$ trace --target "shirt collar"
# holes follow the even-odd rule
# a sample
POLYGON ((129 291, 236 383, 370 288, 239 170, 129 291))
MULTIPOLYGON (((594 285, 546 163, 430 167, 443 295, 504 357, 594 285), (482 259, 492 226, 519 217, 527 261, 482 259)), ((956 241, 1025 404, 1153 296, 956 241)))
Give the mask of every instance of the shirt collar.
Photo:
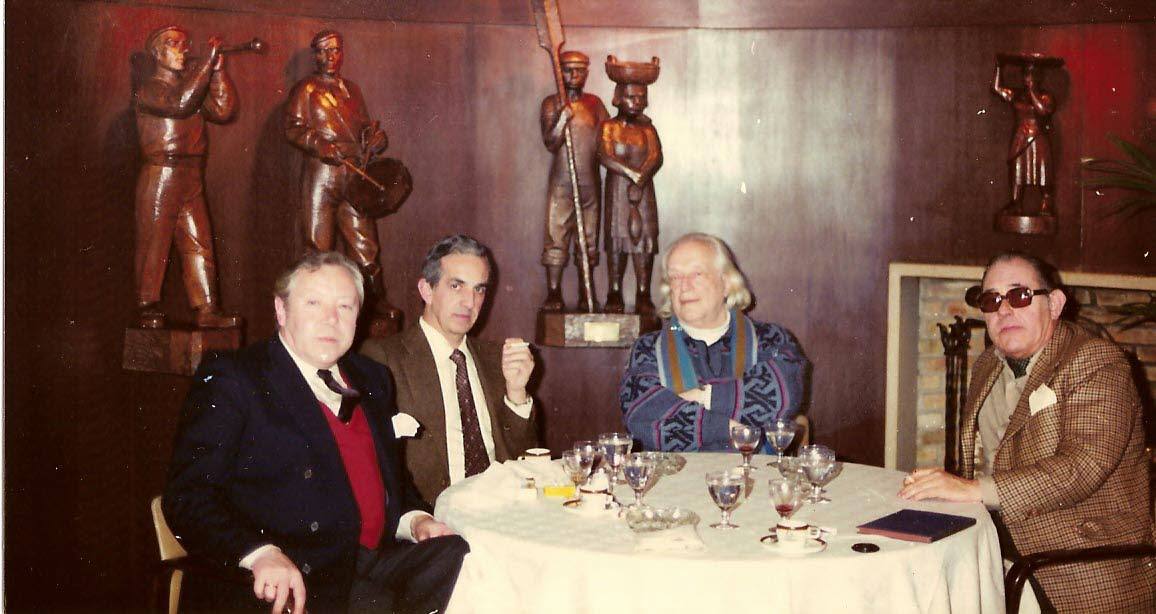
MULTIPOLYGON (((313 366, 297 355, 286 341, 282 333, 278 332, 278 336, 281 343, 288 353, 306 381, 312 386, 315 381, 321 381, 317 375, 318 368, 313 366)), ((328 370, 336 377, 338 381, 344 385, 349 384, 341 374, 335 362, 328 370)))
POLYGON ((729 329, 732 316, 729 310, 726 313, 726 318, 721 326, 707 329, 693 327, 681 322, 680 323, 686 335, 691 338, 703 342, 708 346, 712 345, 724 336, 725 336, 729 329))
POLYGON ((458 347, 451 346, 444 336, 425 320, 419 316, 419 325, 430 347, 435 359, 442 360, 448 360, 454 350, 461 350, 467 358, 471 357, 466 340, 467 337, 463 335, 462 340, 458 347))

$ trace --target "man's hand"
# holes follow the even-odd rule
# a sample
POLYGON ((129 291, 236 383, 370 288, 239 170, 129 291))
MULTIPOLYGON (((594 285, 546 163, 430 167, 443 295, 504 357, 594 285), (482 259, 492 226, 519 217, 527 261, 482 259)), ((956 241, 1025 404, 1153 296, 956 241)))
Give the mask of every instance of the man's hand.
POLYGON ((573 110, 569 103, 567 103, 562 108, 560 112, 554 128, 556 130, 561 130, 564 126, 570 122, 574 114, 573 110))
POLYGON ((445 536, 456 534, 448 526, 427 514, 422 514, 415 517, 411 522, 411 533, 416 541, 420 542, 430 538, 445 536))
POLYGON ((904 478, 904 486, 898 494, 904 499, 919 500, 932 498, 958 502, 982 502, 982 495, 978 481, 964 479, 949 473, 939 467, 929 469, 918 469, 904 478))
POLYGON ((337 166, 341 166, 346 158, 355 160, 360 153, 356 144, 347 142, 331 142, 325 144, 320 147, 320 156, 326 163, 337 166))
POLYGON ((271 612, 275 614, 283 614, 288 598, 293 597, 293 614, 305 614, 306 591, 303 576, 294 563, 280 550, 271 549, 254 562, 252 568, 254 579, 253 589, 255 596, 273 604, 271 612))
POLYGON ((213 36, 208 40, 209 50, 209 54, 207 60, 213 71, 218 71, 224 68, 224 64, 225 54, 220 51, 224 41, 219 36, 213 36))
POLYGON ((512 403, 519 405, 524 404, 529 397, 526 389, 529 379, 534 367, 534 360, 528 343, 519 338, 507 338, 504 343, 502 351, 502 371, 506 385, 507 396, 512 403))

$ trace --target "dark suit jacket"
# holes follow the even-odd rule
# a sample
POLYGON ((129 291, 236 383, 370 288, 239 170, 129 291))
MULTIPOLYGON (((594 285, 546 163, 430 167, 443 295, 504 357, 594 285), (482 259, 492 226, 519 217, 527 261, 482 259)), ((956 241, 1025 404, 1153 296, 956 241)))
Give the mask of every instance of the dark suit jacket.
MULTIPOLYGON (((1148 542, 1153 539, 1148 476, 1141 408, 1127 361, 1118 347, 1061 321, 1036 362, 994 457, 992 474, 1000 499, 1000 515, 1021 555, 1050 550, 1148 542), (1031 413, 1030 394, 1045 385, 1053 390, 1058 402, 1031 413)), ((1156 569, 1151 559, 1049 567, 1035 573, 1046 594, 1058 611, 1154 611, 1153 586, 1156 581, 1156 569)), ((962 434, 963 477, 973 478, 978 412, 996 382, 1003 363, 991 347, 976 362, 967 397, 962 434)))
MULTIPOLYGON (((226 574, 249 575, 237 565, 242 557, 263 544, 276 544, 304 574, 310 612, 346 610, 358 547, 361 518, 338 449, 318 401, 280 340, 276 338, 206 362, 197 371, 183 413, 163 502, 166 519, 190 555, 226 574)), ((402 513, 425 507, 400 471, 391 419, 394 412, 388 374, 378 363, 349 353, 337 363, 350 384, 362 392, 361 406, 375 436, 377 456, 387 496, 387 522, 381 547, 389 548, 402 513)), ((198 585, 195 573, 185 594, 195 604, 211 609, 238 607, 255 603, 250 583, 198 585)))
MULTIPOLYGON (((449 483, 444 402, 432 351, 419 325, 414 325, 395 335, 382 339, 373 338, 366 340, 361 349, 362 353, 388 366, 394 377, 396 388, 396 408, 411 415, 423 426, 416 437, 403 440, 405 463, 423 499, 432 504, 449 483)), ((490 419, 497 463, 515 458, 527 449, 537 445, 537 406, 533 409, 529 419, 522 419, 505 405, 506 388, 501 369, 502 344, 467 338, 466 343, 474 359, 485 397, 490 419)))

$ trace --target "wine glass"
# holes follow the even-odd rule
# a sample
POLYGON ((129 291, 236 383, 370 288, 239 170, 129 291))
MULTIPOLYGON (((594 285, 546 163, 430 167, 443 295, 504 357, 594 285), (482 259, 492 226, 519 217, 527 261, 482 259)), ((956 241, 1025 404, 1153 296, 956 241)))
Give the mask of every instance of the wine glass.
POLYGON ((767 424, 764 428, 766 432, 768 441, 777 453, 777 458, 771 460, 768 464, 768 467, 782 462, 784 452, 790 445, 797 433, 799 427, 793 420, 783 419, 779 419, 774 422, 767 424))
POLYGON ((610 501, 614 501, 614 486, 618 476, 618 472, 633 443, 631 436, 623 433, 605 433, 599 436, 598 443, 601 447, 603 452, 603 459, 608 469, 608 491, 610 501))
POLYGON ((657 472, 657 464, 654 456, 643 453, 634 453, 626 456, 623 466, 623 472, 627 482, 634 492, 635 500, 633 507, 640 509, 644 507, 643 500, 643 492, 657 472))
POLYGON ((722 529, 733 529, 739 526, 731 522, 731 511, 737 507, 744 499, 743 495, 747 485, 747 474, 740 469, 730 469, 706 473, 706 480, 708 491, 713 501, 721 509, 721 522, 709 525, 713 528, 722 529))
POLYGON ((819 445, 812 445, 801 448, 798 457, 801 466, 812 486, 812 492, 807 502, 814 503, 823 503, 831 501, 822 496, 822 486, 833 478, 836 467, 836 456, 833 450, 825 446, 819 445))
POLYGON ((571 479, 575 485, 575 496, 574 501, 581 501, 581 486, 586 483, 590 475, 592 469, 594 458, 592 454, 586 453, 580 449, 577 448, 563 451, 562 456, 563 466, 571 479))
POLYGON ((768 480, 769 494, 776 511, 782 520, 789 520, 793 514, 801 508, 804 504, 808 488, 796 474, 790 477, 774 478, 768 480))
POLYGON ((754 469, 751 465, 751 458, 761 441, 762 435, 762 430, 760 427, 741 424, 731 426, 730 432, 731 440, 734 447, 742 454, 743 460, 742 468, 749 473, 754 469))

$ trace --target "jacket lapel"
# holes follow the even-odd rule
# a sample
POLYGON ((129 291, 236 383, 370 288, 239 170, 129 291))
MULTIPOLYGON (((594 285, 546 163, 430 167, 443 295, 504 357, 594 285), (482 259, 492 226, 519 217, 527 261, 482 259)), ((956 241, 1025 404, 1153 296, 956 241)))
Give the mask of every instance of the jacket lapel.
POLYGON ((985 359, 977 362, 967 396, 963 422, 961 424, 961 464, 963 477, 970 479, 974 477, 975 450, 975 444, 978 433, 978 414, 998 378, 1003 363, 994 353, 994 349, 984 355, 985 359))
MULTIPOLYGON (((344 465, 335 441, 318 401, 296 364, 277 336, 269 343, 269 364, 263 375, 265 379, 264 388, 274 400, 277 407, 284 408, 294 422, 320 466, 323 475, 345 475, 344 465)), ((346 479, 347 506, 355 507, 352 491, 346 479)))
POLYGON ((1032 393, 1042 385, 1051 381, 1060 358, 1066 351, 1073 337, 1072 331, 1061 322, 1057 324, 1052 337, 1041 352, 1040 356, 1029 375, 1023 391, 1011 416, 1006 431, 996 452, 997 456, 1007 442, 1026 426, 1030 417, 1030 406, 1029 399, 1032 393))
MULTIPOLYGON (((423 428, 420 438, 427 441, 444 441, 446 429, 444 402, 433 354, 420 326, 412 326, 403 333, 404 357, 400 364, 401 373, 396 374, 398 388, 409 391, 410 407, 398 407, 399 411, 410 413, 422 424, 423 428)), ((448 461, 446 447, 442 445, 423 446, 431 457, 420 460, 423 466, 448 474, 448 461)), ((411 457, 411 464, 416 460, 411 457)))

